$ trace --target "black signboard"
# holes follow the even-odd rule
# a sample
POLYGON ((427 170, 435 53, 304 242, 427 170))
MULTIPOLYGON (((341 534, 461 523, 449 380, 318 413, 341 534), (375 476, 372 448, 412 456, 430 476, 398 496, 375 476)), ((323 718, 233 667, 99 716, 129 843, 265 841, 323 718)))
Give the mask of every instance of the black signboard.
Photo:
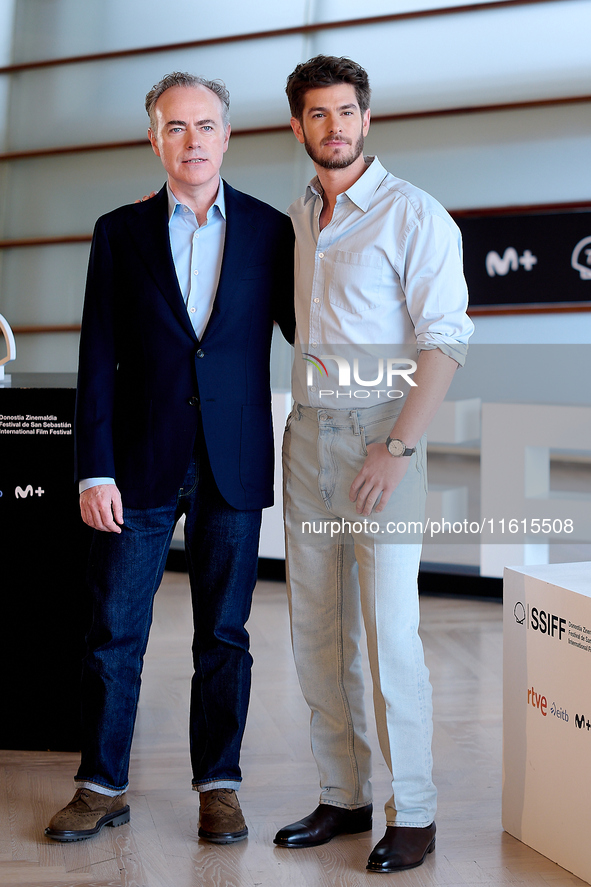
POLYGON ((0 748, 76 751, 79 747, 80 670, 89 611, 84 582, 90 534, 80 519, 73 465, 73 423, 75 392, 72 388, 0 387, 0 548, 2 553, 0 589, 2 638, 0 646, 0 669, 3 676, 0 748))
POLYGON ((502 306, 570 303, 591 306, 591 210, 549 213, 529 213, 456 217, 464 242, 464 267, 469 290, 471 307, 484 306, 502 306))

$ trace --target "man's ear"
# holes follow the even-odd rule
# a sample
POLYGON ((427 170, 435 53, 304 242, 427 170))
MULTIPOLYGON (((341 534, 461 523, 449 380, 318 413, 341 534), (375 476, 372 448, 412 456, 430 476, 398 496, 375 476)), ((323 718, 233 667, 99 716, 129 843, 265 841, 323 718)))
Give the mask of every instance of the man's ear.
POLYGON ((147 132, 153 150, 156 155, 160 157, 160 153, 157 144, 156 136, 155 136, 150 127, 147 132))
POLYGON ((371 113, 369 108, 364 112, 362 120, 363 132, 364 137, 367 136, 370 126, 370 119, 371 113))
POLYGON ((290 121, 291 127, 294 134, 298 141, 302 144, 304 144, 305 139, 302 126, 300 122, 297 118, 292 117, 290 121))
POLYGON ((225 153, 226 152, 228 148, 231 131, 231 127, 229 123, 226 129, 223 147, 223 152, 225 153))

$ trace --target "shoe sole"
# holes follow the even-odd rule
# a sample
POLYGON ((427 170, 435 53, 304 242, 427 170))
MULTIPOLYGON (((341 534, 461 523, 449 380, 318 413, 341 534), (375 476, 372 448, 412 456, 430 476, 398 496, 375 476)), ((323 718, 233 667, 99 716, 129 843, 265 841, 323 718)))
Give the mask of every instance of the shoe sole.
POLYGON ((205 831, 199 827, 198 833, 198 837, 211 843, 224 844, 237 842, 243 840, 248 837, 248 828, 246 828, 240 832, 220 834, 205 831))
POLYGON ((64 842, 74 842, 84 840, 94 836, 100 832, 104 826, 118 827, 125 824, 130 821, 130 808, 127 806, 113 813, 108 814, 101 818, 93 829, 81 830, 61 830, 46 828, 45 835, 57 841, 64 842))
POLYGON ((436 838, 434 837, 420 860, 410 865, 400 866, 384 867, 378 864, 372 864, 368 862, 366 868, 368 871, 388 873, 392 873, 409 870, 422 865, 427 855, 433 852, 435 848, 436 838))

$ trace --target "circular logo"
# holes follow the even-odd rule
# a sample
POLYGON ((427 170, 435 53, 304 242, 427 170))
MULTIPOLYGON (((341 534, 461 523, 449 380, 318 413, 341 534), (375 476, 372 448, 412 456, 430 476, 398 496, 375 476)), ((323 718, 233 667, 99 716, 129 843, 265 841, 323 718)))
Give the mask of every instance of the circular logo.
POLYGON ((514 609, 514 613, 515 619, 518 624, 523 624, 525 620, 526 615, 524 605, 520 602, 516 602, 514 609))
POLYGON ((586 250, 585 251, 587 257, 585 265, 581 263, 584 247, 591 245, 591 235, 578 242, 573 251, 571 258, 571 265, 575 270, 579 271, 581 280, 591 280, 591 248, 586 250))

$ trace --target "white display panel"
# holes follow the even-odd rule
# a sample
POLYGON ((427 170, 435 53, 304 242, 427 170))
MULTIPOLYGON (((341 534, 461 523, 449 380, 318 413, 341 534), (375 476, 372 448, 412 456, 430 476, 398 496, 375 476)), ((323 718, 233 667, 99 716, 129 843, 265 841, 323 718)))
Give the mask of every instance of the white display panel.
POLYGON ((588 831, 591 803, 587 789, 591 746, 591 562, 505 569, 504 579, 503 628, 504 649, 503 660, 503 790, 502 823, 506 831, 580 878, 591 883, 591 856, 589 852, 588 831))

